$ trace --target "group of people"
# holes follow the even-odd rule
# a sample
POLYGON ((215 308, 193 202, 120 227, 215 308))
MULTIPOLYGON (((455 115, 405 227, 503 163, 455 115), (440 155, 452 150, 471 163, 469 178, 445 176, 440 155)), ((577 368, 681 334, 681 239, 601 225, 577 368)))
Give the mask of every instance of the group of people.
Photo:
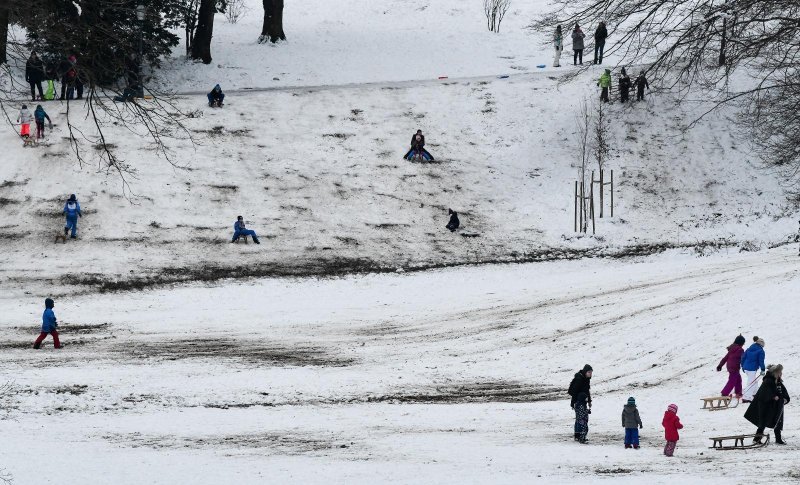
POLYGON ((750 403, 744 417, 758 428, 753 442, 761 442, 765 428, 773 429, 776 443, 782 445, 786 443, 782 440, 783 418, 783 407, 791 400, 782 379, 783 365, 765 366, 765 340, 757 336, 753 336, 753 342, 745 351, 744 347, 746 340, 742 335, 738 335, 732 344, 726 348, 726 353, 717 366, 718 373, 724 366, 728 373, 728 379, 721 391, 721 395, 739 400, 744 403, 750 403), (743 371, 748 378, 747 386, 743 388, 741 373, 743 371), (760 386, 756 387, 758 380, 764 378, 760 386))
POLYGON ((36 94, 38 90, 39 100, 52 100, 56 98, 55 82, 60 80, 60 100, 82 99, 83 95, 84 83, 78 68, 76 55, 71 54, 60 61, 47 63, 39 57, 36 51, 32 51, 26 63, 25 78, 29 84, 32 102, 37 100, 36 94), (43 89, 43 83, 47 83, 47 88, 43 89))
MULTIPOLYGON (((644 72, 641 72, 637 78, 633 82, 627 73, 625 67, 622 67, 618 83, 619 88, 620 100, 623 103, 630 101, 630 90, 635 86, 637 95, 636 100, 641 102, 645 97, 645 89, 649 89, 649 85, 644 72)), ((602 102, 609 102, 609 92, 612 82, 611 73, 611 69, 605 69, 603 74, 600 77, 597 84, 601 89, 601 96, 600 98, 602 102)))
POLYGON ((38 105, 32 114, 27 106, 23 104, 16 122, 20 123, 20 135, 25 141, 31 137, 31 122, 35 120, 36 128, 36 139, 42 139, 45 135, 45 120, 47 120, 50 129, 52 129, 52 121, 41 105, 38 105))
MULTIPOLYGON (((573 53, 573 65, 583 65, 583 52, 585 48, 585 34, 577 22, 571 34, 573 53)), ((602 64, 605 44, 608 34, 607 28, 605 22, 600 22, 594 34, 594 57, 593 64, 602 64)), ((560 67, 560 59, 564 46, 564 40, 562 26, 557 25, 554 37, 554 45, 555 51, 553 67, 560 67)))

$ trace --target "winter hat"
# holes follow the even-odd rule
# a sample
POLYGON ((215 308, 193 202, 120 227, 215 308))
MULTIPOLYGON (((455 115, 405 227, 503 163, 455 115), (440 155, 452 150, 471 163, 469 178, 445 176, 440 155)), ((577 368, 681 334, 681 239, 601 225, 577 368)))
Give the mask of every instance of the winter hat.
POLYGON ((764 347, 765 343, 764 339, 762 338, 758 338, 756 341, 756 343, 760 345, 762 347, 764 347))
POLYGON ((22 107, 22 109, 27 109, 27 105, 25 104, 23 104, 22 107))
POLYGON ((53 308, 54 306, 54 300, 50 298, 46 298, 45 303, 46 308, 53 308))
POLYGON ((775 372, 780 372, 783 370, 783 366, 781 364, 777 364, 775 365, 771 365, 767 366, 767 372, 774 375, 775 372))
POLYGON ((678 409, 678 406, 675 404, 670 404, 668 407, 668 411, 670 411, 674 413, 677 413, 678 409))
POLYGON ((627 401, 627 404, 630 405, 635 405, 635 398, 633 397, 629 397, 627 401))
POLYGON ((448 213, 449 215, 454 213, 455 212, 451 209, 448 209, 448 213))
POLYGON ((589 371, 591 371, 593 370, 591 366, 588 364, 587 364, 583 367, 582 372, 584 374, 589 371))
POLYGON ((76 196, 75 194, 71 194, 69 200, 70 201, 76 201, 76 196))
POLYGON ((745 344, 745 338, 740 334, 734 341, 735 344, 741 346, 745 344))
POLYGON ((216 90, 221 90, 221 86, 218 84, 216 84, 214 88, 216 90))

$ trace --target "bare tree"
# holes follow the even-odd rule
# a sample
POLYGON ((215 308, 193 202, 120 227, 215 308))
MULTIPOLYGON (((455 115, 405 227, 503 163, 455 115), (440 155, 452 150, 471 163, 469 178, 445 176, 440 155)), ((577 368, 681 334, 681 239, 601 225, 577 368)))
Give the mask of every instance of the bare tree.
POLYGON ((227 0, 227 5, 225 11, 225 16, 229 23, 236 24, 240 19, 244 17, 249 10, 244 0, 227 0))
MULTIPOLYGON (((794 115, 788 118, 775 119, 777 125, 791 125, 796 119, 797 108, 800 104, 800 91, 797 87, 800 76, 800 2, 792 0, 552 0, 553 10, 532 24, 532 28, 549 30, 559 23, 571 25, 575 23, 594 25, 604 19, 611 30, 606 50, 607 55, 616 55, 621 64, 646 66, 647 78, 684 96, 696 89, 702 90, 703 98, 712 104, 706 114, 727 103, 752 108, 745 111, 750 117, 741 119, 747 127, 755 121, 754 116, 790 116, 791 110, 783 107, 795 105, 794 115), (730 76, 740 70, 746 82, 730 83, 730 76), (769 112, 767 100, 785 102, 769 112)), ((786 136, 772 136, 756 140, 762 149, 782 154, 780 167, 798 167, 790 171, 795 182, 800 171, 800 149, 791 153, 781 149, 790 146, 800 146, 800 131, 787 132, 786 136)), ((775 163, 775 158, 766 158, 767 162, 775 163)))
POLYGON ((596 103, 594 124, 593 125, 593 152, 598 165, 598 170, 601 171, 605 168, 605 163, 609 156, 610 149, 609 142, 609 135, 606 117, 605 119, 604 103, 600 102, 596 103))
POLYGON ((511 3, 511 0, 484 0, 484 12, 487 19, 487 27, 489 31, 499 33, 502 21, 510 7, 511 3))
POLYGON ((587 180, 587 169, 591 153, 590 138, 592 130, 592 125, 591 114, 588 101, 584 98, 580 106, 578 114, 576 116, 576 124, 578 131, 579 169, 578 173, 579 185, 579 209, 582 216, 582 223, 579 229, 582 232, 587 232, 588 226, 588 212, 586 202, 586 188, 591 182, 587 180))

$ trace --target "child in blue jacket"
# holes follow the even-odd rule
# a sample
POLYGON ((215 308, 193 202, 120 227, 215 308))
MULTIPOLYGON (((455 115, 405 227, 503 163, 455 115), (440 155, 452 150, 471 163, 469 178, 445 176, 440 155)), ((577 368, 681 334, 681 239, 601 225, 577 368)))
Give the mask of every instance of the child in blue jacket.
POLYGON ((71 229, 71 238, 76 238, 78 216, 82 218, 81 209, 75 194, 72 194, 65 204, 63 211, 66 217, 66 224, 64 230, 65 237, 71 229))
POLYGON ((765 343, 763 339, 757 336, 753 337, 754 343, 749 346, 742 356, 741 362, 741 366, 748 378, 748 382, 743 392, 743 402, 748 403, 752 401, 757 390, 758 390, 757 381, 765 372, 765 352, 763 348, 765 343), (760 368, 760 375, 758 372, 760 368))
POLYGON ((57 330, 57 321, 53 310, 54 306, 54 302, 50 297, 45 300, 45 308, 42 319, 42 328, 39 336, 34 343, 34 349, 39 349, 43 340, 45 339, 48 334, 52 335, 54 343, 54 347, 59 350, 61 346, 57 330))
POLYGON ((234 234, 231 242, 234 243, 242 236, 251 236, 256 244, 261 244, 255 231, 246 229, 245 223, 242 216, 238 216, 236 221, 234 225, 234 234))

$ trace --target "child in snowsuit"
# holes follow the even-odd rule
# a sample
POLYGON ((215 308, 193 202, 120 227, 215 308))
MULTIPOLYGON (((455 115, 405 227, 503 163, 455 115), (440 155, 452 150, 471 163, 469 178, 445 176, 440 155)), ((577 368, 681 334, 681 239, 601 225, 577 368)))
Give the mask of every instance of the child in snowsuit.
POLYGON ((605 69, 605 72, 601 76, 597 84, 597 85, 601 87, 601 101, 605 102, 609 102, 609 89, 611 85, 611 73, 610 69, 605 69))
POLYGON ((45 125, 44 123, 45 119, 48 121, 50 129, 52 129, 52 122, 51 120, 41 105, 37 105, 37 107, 34 113, 34 117, 36 124, 37 130, 36 134, 36 138, 39 139, 44 138, 45 132, 45 125))
POLYGON ((576 396, 574 408, 576 417, 574 429, 575 435, 575 440, 582 444, 588 443, 586 438, 588 431, 588 423, 589 415, 591 412, 587 404, 588 395, 585 392, 581 392, 576 396))
POLYGON ((82 217, 81 209, 75 194, 72 194, 65 204, 63 211, 66 217, 66 222, 64 230, 65 237, 71 230, 70 238, 75 239, 76 237, 78 217, 82 217))
POLYGON ((632 82, 629 76, 623 71, 622 75, 619 80, 620 98, 622 103, 629 102, 629 92, 632 86, 632 82))
POLYGON ((717 367, 718 372, 722 370, 722 366, 725 365, 729 374, 728 380, 721 392, 721 396, 730 396, 731 391, 735 390, 736 399, 742 399, 742 381, 740 371, 742 356, 744 352, 743 347, 746 339, 740 334, 735 340, 734 343, 727 347, 727 354, 722 359, 717 367))
POLYGON ((639 449, 639 432, 638 430, 642 428, 642 423, 635 401, 634 397, 628 397, 627 404, 623 407, 622 416, 622 425, 625 429, 625 438, 624 443, 626 449, 630 448, 639 449))
POLYGON ((646 87, 649 91, 649 85, 647 81, 643 72, 639 74, 639 75, 635 81, 635 85, 637 90, 637 101, 644 100, 644 91, 646 87))
POLYGON ((48 334, 52 335, 55 349, 60 349, 61 347, 57 330, 57 321, 53 311, 54 305, 54 301, 48 297, 45 301, 45 308, 42 319, 42 327, 41 332, 34 344, 34 349, 40 349, 41 344, 48 334))
POLYGON ((212 91, 207 94, 208 102, 210 107, 222 107, 225 95, 224 95, 219 84, 216 84, 212 90, 212 91))
POLYGON ((33 120, 33 117, 30 111, 28 110, 27 105, 22 105, 17 121, 21 124, 20 135, 21 137, 26 139, 30 137, 30 125, 33 120))
POLYGON ((451 209, 447 209, 450 216, 449 222, 445 227, 452 232, 454 232, 459 228, 460 222, 457 213, 451 209))
POLYGON ((234 225, 234 234, 231 242, 234 243, 242 236, 251 236, 256 244, 261 244, 254 230, 247 230, 242 216, 238 216, 236 221, 234 225))
POLYGON ((742 402, 747 403, 752 402, 754 394, 758 389, 756 385, 757 379, 765 374, 765 361, 764 340, 756 336, 753 337, 754 343, 746 350, 742 356, 742 369, 748 378, 748 382, 744 389, 742 402), (757 373, 760 368, 760 375, 757 373))
POLYGON ((672 457, 679 437, 678 429, 679 430, 683 428, 677 413, 678 408, 676 404, 670 404, 662 420, 662 426, 664 427, 665 431, 666 444, 664 450, 664 454, 669 457, 672 457))
POLYGON ((429 161, 434 161, 433 156, 424 148, 425 144, 425 138, 421 130, 417 130, 416 134, 412 136, 411 144, 411 148, 404 157, 404 158, 408 160, 412 160, 416 154, 421 155, 424 160, 429 161))

